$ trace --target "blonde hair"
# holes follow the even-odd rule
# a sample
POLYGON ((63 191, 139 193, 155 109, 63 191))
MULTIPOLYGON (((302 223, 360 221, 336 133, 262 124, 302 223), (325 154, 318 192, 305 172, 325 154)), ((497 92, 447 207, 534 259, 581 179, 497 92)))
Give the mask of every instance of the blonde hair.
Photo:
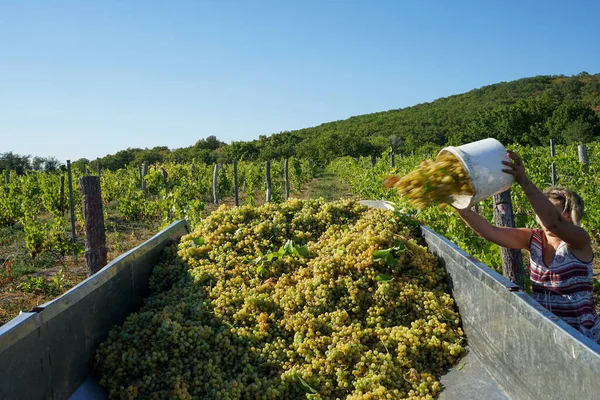
POLYGON ((552 187, 544 191, 544 193, 548 199, 559 201, 563 209, 563 213, 569 213, 571 220, 576 226, 579 226, 584 213, 584 203, 581 197, 576 193, 568 189, 559 187, 552 187))

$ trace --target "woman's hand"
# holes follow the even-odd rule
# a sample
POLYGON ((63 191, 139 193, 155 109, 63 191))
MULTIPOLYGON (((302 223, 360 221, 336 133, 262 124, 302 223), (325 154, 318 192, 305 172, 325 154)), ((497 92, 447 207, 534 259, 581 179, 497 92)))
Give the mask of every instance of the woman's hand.
POLYGON ((513 161, 503 161, 502 163, 508 167, 510 167, 506 169, 501 170, 512 175, 513 175, 516 182, 521 185, 525 184, 528 180, 523 163, 520 157, 516 153, 512 151, 507 151, 508 157, 513 161))

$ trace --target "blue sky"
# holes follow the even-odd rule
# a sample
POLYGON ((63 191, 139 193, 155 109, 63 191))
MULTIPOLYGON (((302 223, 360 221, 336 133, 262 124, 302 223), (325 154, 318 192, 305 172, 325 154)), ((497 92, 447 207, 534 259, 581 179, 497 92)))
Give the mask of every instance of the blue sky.
POLYGON ((600 73, 600 1, 472 1, 360 1, 356 0, 172 1, 53 1, 0 0, 0 152, 58 157, 61 161, 101 157, 129 147, 149 148, 160 145, 178 149, 213 134, 223 141, 248 140, 282 131, 298 129, 362 114, 401 108, 463 92, 497 82, 538 75, 573 75, 582 71, 600 73))

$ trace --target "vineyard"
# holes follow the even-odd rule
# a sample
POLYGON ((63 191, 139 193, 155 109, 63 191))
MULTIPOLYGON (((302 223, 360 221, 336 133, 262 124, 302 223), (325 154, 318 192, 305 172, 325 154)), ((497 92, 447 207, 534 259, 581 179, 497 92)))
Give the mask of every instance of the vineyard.
MULTIPOLYGON (((403 177, 420 165, 430 167, 423 156, 395 157, 384 153, 380 159, 341 157, 320 172, 306 160, 291 159, 286 169, 283 161, 269 163, 270 177, 265 176, 265 164, 244 162, 234 165, 164 164, 99 172, 110 259, 132 248, 176 220, 186 219, 192 231, 176 248, 168 248, 150 279, 150 296, 138 313, 131 314, 124 325, 114 328, 96 354, 96 369, 110 398, 210 398, 235 399, 257 396, 268 398, 337 398, 360 399, 393 398, 433 399, 441 392, 440 373, 456 364, 465 354, 463 331, 441 267, 427 251, 416 229, 417 221, 429 225, 475 257, 501 271, 500 248, 474 235, 451 207, 423 205, 386 188, 383 182, 392 175, 403 177), (397 212, 370 210, 352 200, 336 201, 290 199, 286 201, 286 174, 293 196, 322 197, 332 186, 339 197, 349 189, 355 198, 393 201, 397 212), (198 364, 197 357, 212 361, 198 364)), ((68 172, 7 174, 0 192, 1 323, 64 292, 87 277, 83 255, 85 231, 78 180, 91 172, 74 168, 73 214, 69 206, 68 172)), ((600 166, 594 156, 600 144, 589 144, 590 163, 580 163, 576 146, 558 146, 554 157, 547 148, 512 147, 523 158, 531 180, 542 189, 551 185, 553 162, 558 184, 579 191, 587 206, 583 224, 596 240, 600 240, 600 212, 595 190, 600 166)), ((535 217, 521 189, 515 185, 511 193, 517 226, 535 227, 535 217)), ((493 221, 492 199, 477 204, 477 212, 493 221)), ((443 183, 444 176, 431 177, 443 183)))
MULTIPOLYGON (((0 323, 5 323, 23 310, 28 310, 61 294, 86 277, 85 261, 82 256, 85 244, 82 208, 82 196, 78 183, 79 177, 90 174, 90 171, 72 168, 73 215, 69 206, 68 173, 60 171, 52 173, 31 171, 19 176, 13 171, 5 171, 0 191, 0 323)), ((132 248, 153 235, 161 228, 184 217, 192 227, 214 207, 213 179, 215 165, 195 164, 159 164, 150 166, 146 172, 133 166, 115 171, 101 170, 100 177, 109 260, 132 248)), ((236 167, 240 204, 262 204, 265 200, 265 165, 261 163, 239 162, 236 167)), ((220 202, 234 204, 234 166, 226 164, 217 169, 216 195, 220 202)), ((288 169, 289 183, 293 192, 297 192, 315 173, 306 160, 290 159, 288 169)), ((284 161, 270 162, 271 188, 270 202, 282 202, 285 196, 284 161)))

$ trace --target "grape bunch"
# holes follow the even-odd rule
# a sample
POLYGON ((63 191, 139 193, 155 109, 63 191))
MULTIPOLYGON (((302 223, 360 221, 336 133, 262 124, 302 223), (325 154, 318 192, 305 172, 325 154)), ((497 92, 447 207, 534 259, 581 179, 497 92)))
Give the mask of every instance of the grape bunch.
POLYGON ((395 188, 410 204, 419 209, 423 209, 435 204, 442 205, 440 204, 452 203, 452 197, 458 195, 474 195, 474 189, 472 185, 471 180, 463 165, 454 155, 449 152, 443 152, 434 160, 425 160, 421 162, 418 168, 412 171, 403 177, 393 176, 388 177, 384 182, 384 186, 388 188, 395 188))
POLYGON ((322 200, 291 200, 278 205, 221 207, 201 222, 195 231, 183 238, 177 248, 167 248, 161 262, 155 266, 150 283, 151 293, 139 312, 132 314, 122 326, 114 328, 97 352, 96 367, 111 399, 404 399, 434 399, 442 389, 437 378, 445 368, 457 362, 464 353, 464 339, 459 316, 445 284, 445 271, 423 245, 418 235, 418 224, 412 220, 385 210, 371 209, 349 200, 328 203, 322 200))

